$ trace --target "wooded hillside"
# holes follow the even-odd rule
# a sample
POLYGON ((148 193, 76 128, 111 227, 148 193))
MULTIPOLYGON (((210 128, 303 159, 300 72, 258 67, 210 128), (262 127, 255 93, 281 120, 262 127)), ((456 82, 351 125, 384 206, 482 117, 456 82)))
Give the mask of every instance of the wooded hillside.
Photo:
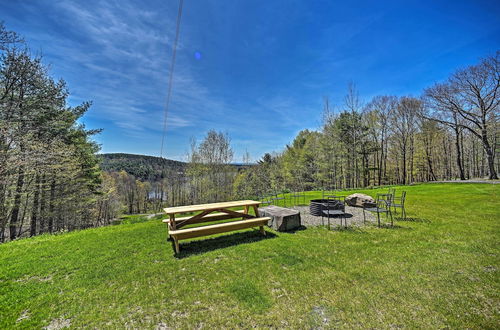
POLYGON ((124 171, 143 181, 157 181, 167 176, 167 172, 171 171, 181 173, 185 171, 187 164, 182 162, 158 157, 123 153, 107 153, 99 155, 101 169, 110 172, 115 172, 124 171))

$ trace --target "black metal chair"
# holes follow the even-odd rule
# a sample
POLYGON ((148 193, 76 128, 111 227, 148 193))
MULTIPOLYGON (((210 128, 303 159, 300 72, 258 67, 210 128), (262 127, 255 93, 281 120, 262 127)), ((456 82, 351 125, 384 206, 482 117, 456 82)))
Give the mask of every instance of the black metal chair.
POLYGON ((297 204, 297 200, 300 196, 298 191, 292 191, 290 195, 292 206, 297 204))
POLYGON ((395 213, 397 214, 397 208, 401 208, 403 220, 406 220, 405 199, 406 201, 406 191, 403 191, 400 197, 397 197, 393 195, 391 200, 389 204, 389 206, 393 208, 395 213))
POLYGON ((392 194, 390 195, 394 196, 396 191, 395 192, 395 188, 389 188, 388 190, 388 194, 392 194))
POLYGON ((326 196, 326 199, 331 200, 333 200, 341 202, 345 205, 345 196, 335 195, 336 194, 331 194, 326 196))
POLYGON ((340 217, 340 224, 342 227, 342 219, 344 219, 344 226, 347 227, 347 222, 345 210, 345 201, 342 201, 342 196, 334 196, 337 198, 328 198, 326 203, 322 203, 322 208, 321 212, 322 216, 322 223, 323 221, 323 217, 327 217, 328 221, 328 227, 330 230, 330 218, 340 217), (340 203, 342 209, 334 209, 334 207, 338 207, 340 203))
POLYGON ((262 205, 264 206, 268 206, 273 204, 273 202, 271 198, 270 197, 266 195, 263 195, 259 197, 259 199, 262 205))
POLYGON ((279 193, 277 193, 275 192, 272 196, 271 200, 273 201, 273 205, 277 205, 281 199, 282 200, 283 200, 284 207, 286 207, 286 200, 284 196, 284 194, 283 193, 283 197, 279 197, 279 193))
POLYGON ((390 216, 391 222, 391 226, 393 226, 393 218, 392 213, 390 207, 390 202, 382 196, 386 196, 390 198, 392 198, 393 197, 388 194, 379 194, 381 195, 377 195, 377 198, 375 206, 371 207, 363 207, 363 214, 364 222, 366 222, 366 217, 365 213, 366 211, 373 212, 377 213, 378 228, 379 227, 381 226, 380 221, 380 215, 381 213, 385 213, 387 218, 388 217, 390 216))
POLYGON ((293 204, 298 206, 302 198, 303 201, 303 204, 305 204, 305 192, 303 191, 294 191, 290 196, 293 200, 293 204))
POLYGON ((377 193, 376 198, 377 200, 380 199, 387 201, 390 204, 392 200, 394 195, 393 194, 390 189, 389 192, 390 193, 377 193))
POLYGON ((328 199, 330 197, 334 197, 336 196, 335 191, 334 189, 328 189, 322 188, 322 199, 328 199))

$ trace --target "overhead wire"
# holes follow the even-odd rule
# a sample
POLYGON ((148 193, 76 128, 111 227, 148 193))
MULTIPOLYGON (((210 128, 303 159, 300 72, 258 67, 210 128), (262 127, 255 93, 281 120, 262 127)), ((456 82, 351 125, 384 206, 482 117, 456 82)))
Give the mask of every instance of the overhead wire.
POLYGON ((169 78, 168 85, 167 94, 164 112, 163 128, 162 135, 160 153, 159 157, 162 158, 165 146, 165 140, 166 134, 168 113, 171 97, 174 72, 175 63, 180 27, 183 5, 184 0, 180 0, 179 3, 178 13, 177 17, 175 37, 173 46, 172 55, 170 66, 169 78))

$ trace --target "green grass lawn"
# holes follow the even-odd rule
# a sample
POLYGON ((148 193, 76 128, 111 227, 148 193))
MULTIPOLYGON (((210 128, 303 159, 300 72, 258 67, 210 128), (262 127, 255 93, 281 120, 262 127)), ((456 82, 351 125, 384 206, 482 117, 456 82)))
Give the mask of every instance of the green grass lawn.
MULTIPOLYGON (((30 328, 51 325, 92 328, 115 328, 119 327, 150 328, 162 327, 183 328, 289 327, 438 328, 500 328, 500 222, 500 186, 485 184, 428 184, 403 187, 408 193, 408 221, 396 221, 394 228, 363 227, 349 230, 328 230, 324 228, 312 228, 291 233, 279 233, 269 230, 265 239, 254 229, 181 243, 182 254, 175 258, 171 243, 166 241, 166 227, 158 220, 130 223, 51 236, 47 235, 0 245, 0 328, 30 328)), ((308 198, 319 197, 320 193, 309 193, 308 198)), ((375 195, 378 190, 366 190, 368 194, 375 195)))

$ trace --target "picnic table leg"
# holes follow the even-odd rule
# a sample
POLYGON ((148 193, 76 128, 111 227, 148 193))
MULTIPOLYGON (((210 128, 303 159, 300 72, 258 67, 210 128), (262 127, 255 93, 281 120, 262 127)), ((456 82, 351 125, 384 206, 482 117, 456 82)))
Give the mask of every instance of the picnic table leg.
POLYGON ((170 227, 174 230, 176 229, 175 216, 175 214, 170 214, 170 227))
POLYGON ((262 235, 266 236, 266 233, 264 229, 264 226, 260 226, 259 228, 262 235))
POLYGON ((259 206, 255 205, 253 207, 255 215, 255 217, 259 217, 259 214, 258 207, 259 206))
POLYGON ((167 223, 167 241, 173 240, 172 239, 172 238, 170 234, 170 232, 171 228, 170 223, 167 223))
MULTIPOLYGON (((244 214, 248 214, 249 208, 249 206, 247 205, 245 206, 244 207, 244 214)), ((242 217, 242 221, 243 220, 246 218, 242 217)))
POLYGON ((180 253, 180 249, 178 239, 174 237, 173 239, 174 241, 175 246, 175 250, 176 254, 179 254, 180 253))

